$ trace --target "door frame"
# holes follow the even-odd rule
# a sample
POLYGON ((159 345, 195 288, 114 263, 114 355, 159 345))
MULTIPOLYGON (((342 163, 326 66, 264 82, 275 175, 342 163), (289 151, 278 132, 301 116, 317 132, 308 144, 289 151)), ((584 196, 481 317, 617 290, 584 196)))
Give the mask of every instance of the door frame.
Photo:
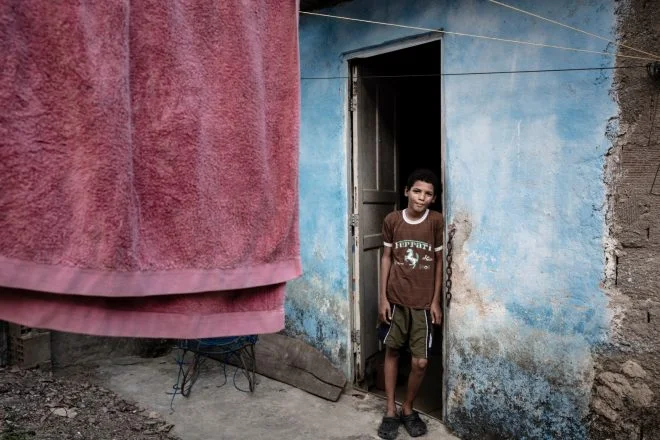
MULTIPOLYGON (((353 78, 352 66, 354 61, 400 50, 436 41, 440 42, 440 72, 444 72, 444 51, 442 34, 431 32, 389 41, 376 45, 362 48, 341 54, 347 79, 344 101, 345 117, 345 139, 347 163, 348 213, 348 225, 350 231, 352 214, 357 214, 357 186, 359 171, 357 167, 357 149, 353 147, 358 143, 353 134, 353 114, 350 101, 352 96, 353 78)), ((349 270, 349 339, 348 343, 350 360, 349 367, 349 375, 355 387, 358 374, 357 365, 360 347, 359 334, 361 318, 360 302, 359 254, 356 250, 356 240, 359 236, 359 224, 355 235, 349 232, 347 245, 349 270)), ((440 76, 440 123, 441 173, 440 178, 442 190, 440 196, 442 203, 443 214, 447 220, 448 205, 445 187, 446 141, 444 85, 444 77, 440 76)), ((443 293, 442 301, 443 317, 443 336, 442 340, 443 374, 442 394, 443 408, 443 420, 446 416, 447 350, 448 310, 446 304, 446 298, 443 293)), ((443 284, 446 277, 446 246, 443 246, 443 284)), ((448 228, 445 224, 444 233, 446 244, 448 233, 448 228)))

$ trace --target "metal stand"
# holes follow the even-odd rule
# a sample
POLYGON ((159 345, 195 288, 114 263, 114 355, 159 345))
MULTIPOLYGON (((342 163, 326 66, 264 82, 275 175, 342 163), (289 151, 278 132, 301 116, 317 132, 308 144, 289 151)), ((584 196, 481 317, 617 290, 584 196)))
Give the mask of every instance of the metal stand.
POLYGON ((200 369, 207 359, 212 359, 223 363, 226 384, 226 364, 236 365, 233 377, 234 386, 239 390, 247 392, 236 385, 236 375, 240 369, 247 379, 250 393, 254 391, 256 383, 256 359, 254 346, 258 339, 258 336, 241 336, 236 337, 187 340, 181 340, 177 343, 177 347, 181 352, 177 360, 179 367, 179 375, 175 387, 175 395, 178 390, 185 397, 189 397, 193 386, 199 377, 200 369), (187 362, 188 353, 192 355, 192 360, 187 362))

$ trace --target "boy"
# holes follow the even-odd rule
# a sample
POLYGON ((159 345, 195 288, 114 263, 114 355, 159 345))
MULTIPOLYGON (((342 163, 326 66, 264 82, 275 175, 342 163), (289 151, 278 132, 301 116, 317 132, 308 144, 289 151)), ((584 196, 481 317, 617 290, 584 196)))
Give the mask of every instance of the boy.
POLYGON ((388 214, 383 223, 384 250, 381 261, 379 309, 379 318, 388 328, 383 341, 386 347, 384 371, 387 400, 387 410, 378 430, 379 437, 390 440, 398 435, 399 424, 403 424, 411 437, 423 436, 428 429, 417 412, 413 410, 413 404, 425 373, 428 361, 428 351, 432 343, 432 324, 440 324, 442 317, 440 298, 442 279, 442 249, 444 224, 442 214, 428 209, 436 198, 436 191, 439 187, 437 177, 430 170, 415 170, 408 179, 404 194, 409 199, 406 209, 388 214), (395 398, 399 351, 407 345, 413 355, 406 396, 401 408, 401 412, 397 413, 395 398))

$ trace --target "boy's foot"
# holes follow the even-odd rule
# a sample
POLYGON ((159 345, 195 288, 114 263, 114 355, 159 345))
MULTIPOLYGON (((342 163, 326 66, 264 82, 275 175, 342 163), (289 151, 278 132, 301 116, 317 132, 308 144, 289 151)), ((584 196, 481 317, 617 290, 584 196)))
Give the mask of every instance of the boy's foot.
POLYGON ((427 433, 427 427, 424 421, 420 417, 418 412, 414 411, 409 415, 404 415, 402 410, 400 417, 400 419, 408 433, 412 437, 418 437, 423 435, 427 433))
POLYGON ((393 440, 397 437, 398 433, 399 426, 401 422, 401 417, 392 417, 384 416, 380 425, 378 429, 378 436, 383 439, 388 440, 393 440))

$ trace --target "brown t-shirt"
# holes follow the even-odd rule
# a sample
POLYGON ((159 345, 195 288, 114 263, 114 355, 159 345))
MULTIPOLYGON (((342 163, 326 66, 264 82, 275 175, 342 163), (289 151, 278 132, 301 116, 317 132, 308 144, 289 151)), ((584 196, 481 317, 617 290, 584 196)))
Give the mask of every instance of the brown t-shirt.
POLYGON ((436 259, 434 253, 442 250, 444 224, 442 214, 429 210, 420 218, 416 220, 409 219, 403 210, 389 213, 384 221, 382 230, 384 246, 392 248, 392 264, 390 270, 386 292, 388 301, 393 304, 401 305, 417 309, 429 309, 433 298, 436 259))

